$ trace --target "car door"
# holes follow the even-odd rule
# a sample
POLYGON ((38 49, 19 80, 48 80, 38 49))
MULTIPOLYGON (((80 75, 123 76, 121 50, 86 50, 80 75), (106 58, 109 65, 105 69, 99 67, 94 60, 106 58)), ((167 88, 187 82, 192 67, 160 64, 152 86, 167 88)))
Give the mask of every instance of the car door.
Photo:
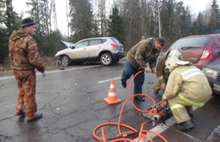
POLYGON ((87 48, 87 54, 89 58, 96 58, 99 54, 103 48, 102 39, 91 39, 89 42, 89 46, 87 48))
POLYGON ((84 40, 86 41, 82 41, 75 44, 71 51, 69 56, 70 56, 71 59, 75 60, 84 59, 82 60, 87 59, 88 59, 87 50, 86 52, 88 44, 88 40, 84 40))

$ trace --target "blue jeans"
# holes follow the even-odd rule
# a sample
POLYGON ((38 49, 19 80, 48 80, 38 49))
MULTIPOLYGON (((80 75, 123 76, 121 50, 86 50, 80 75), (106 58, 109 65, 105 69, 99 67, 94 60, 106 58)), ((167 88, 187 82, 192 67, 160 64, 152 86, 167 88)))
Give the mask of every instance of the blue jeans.
MULTIPOLYGON (((127 82, 127 81, 131 76, 132 75, 134 76, 136 73, 140 71, 141 70, 136 69, 127 61, 126 60, 126 65, 124 70, 122 74, 121 81, 123 82, 127 82)), ((144 83, 145 76, 144 71, 142 72, 138 75, 136 77, 134 80, 134 94, 142 94, 142 87, 144 83)))

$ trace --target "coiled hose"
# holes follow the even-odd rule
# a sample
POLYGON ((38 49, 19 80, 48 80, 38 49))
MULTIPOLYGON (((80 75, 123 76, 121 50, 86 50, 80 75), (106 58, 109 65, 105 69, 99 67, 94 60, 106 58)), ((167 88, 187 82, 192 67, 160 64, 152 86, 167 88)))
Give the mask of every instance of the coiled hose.
POLYGON ((124 108, 128 101, 131 100, 133 106, 139 111, 143 113, 147 113, 150 111, 148 110, 142 110, 135 106, 135 105, 132 99, 133 97, 142 95, 143 96, 150 98, 153 101, 154 105, 156 104, 154 99, 150 96, 145 94, 139 94, 133 95, 131 94, 131 90, 133 82, 137 75, 144 71, 139 71, 139 72, 135 74, 135 75, 132 79, 130 83, 129 90, 129 97, 124 103, 122 107, 120 112, 119 119, 118 123, 114 122, 112 122, 104 123, 96 127, 93 131, 93 136, 98 140, 105 142, 109 141, 113 142, 117 142, 121 141, 126 142, 139 142, 141 138, 143 142, 145 142, 145 138, 146 138, 151 142, 153 142, 153 140, 145 134, 148 133, 154 134, 156 135, 166 142, 168 142, 163 136, 155 132, 147 130, 144 130, 144 125, 148 125, 147 124, 152 122, 151 120, 147 122, 143 122, 139 131, 132 127, 128 125, 121 123, 121 120, 124 108), (119 134, 114 138, 110 138, 108 139, 106 138, 104 126, 110 126, 108 125, 113 125, 118 126, 118 130, 119 134), (138 140, 136 141, 132 139, 126 138, 126 137, 130 135, 135 135, 133 134, 138 134, 138 140), (99 129, 102 128, 101 130, 102 134, 102 137, 97 136, 96 133, 97 130, 99 129), (131 130, 126 132, 121 132, 121 126, 127 128, 131 130))

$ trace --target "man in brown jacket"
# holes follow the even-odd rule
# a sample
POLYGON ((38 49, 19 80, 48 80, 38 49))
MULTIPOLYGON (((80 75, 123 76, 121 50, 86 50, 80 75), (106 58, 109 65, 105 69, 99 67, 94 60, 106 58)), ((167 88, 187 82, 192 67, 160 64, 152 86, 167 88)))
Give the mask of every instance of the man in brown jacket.
POLYGON ((24 115, 24 111, 25 109, 27 122, 35 121, 39 119, 44 115, 41 114, 36 114, 37 110, 37 106, 35 98, 36 86, 36 79, 35 68, 39 71, 41 72, 43 77, 45 76, 45 68, 43 64, 42 60, 39 54, 38 47, 36 42, 32 36, 35 32, 36 31, 35 26, 35 22, 30 18, 26 18, 22 20, 21 26, 17 31, 13 31, 13 32, 10 37, 9 42, 9 56, 10 60, 11 68, 14 69, 14 74, 17 81, 19 91, 18 96, 16 108, 16 115, 24 115))
MULTIPOLYGON (((151 73, 155 73, 157 72, 156 67, 156 62, 157 58, 159 55, 161 48, 163 48, 163 47, 165 43, 165 39, 163 38, 147 38, 146 40, 142 40, 130 49, 126 57, 126 65, 121 78, 121 82, 123 87, 126 88, 127 84, 126 85, 127 80, 132 76, 130 75, 134 75, 138 72, 142 70, 143 70, 143 72, 138 75, 134 80, 134 94, 142 94, 142 87, 145 79, 144 72, 151 73), (147 64, 148 62, 150 67, 147 66, 147 64)), ((146 101, 141 97, 143 96, 137 96, 133 99, 135 99, 142 102, 146 101)))
POLYGON ((167 84, 165 92, 163 95, 162 99, 164 100, 168 100, 168 102, 171 108, 173 114, 178 124, 179 129, 183 131, 194 128, 193 120, 193 111, 192 106, 196 106, 200 107, 204 106, 207 101, 211 98, 212 92, 211 88, 208 81, 206 77, 201 71, 201 70, 191 64, 190 62, 186 61, 181 61, 176 57, 171 57, 166 60, 165 65, 166 63, 166 69, 168 69, 170 73, 167 84))

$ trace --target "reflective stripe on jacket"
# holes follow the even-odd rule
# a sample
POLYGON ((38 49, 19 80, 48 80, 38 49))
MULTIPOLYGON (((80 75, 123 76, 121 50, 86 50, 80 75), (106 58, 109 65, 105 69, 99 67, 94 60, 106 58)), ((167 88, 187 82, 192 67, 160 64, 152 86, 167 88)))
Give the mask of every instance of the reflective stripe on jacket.
POLYGON ((211 88, 207 79, 205 75, 197 68, 194 66, 188 65, 186 66, 179 66, 174 69, 171 73, 169 77, 168 81, 164 95, 165 95, 167 99, 170 99, 177 96, 180 93, 179 97, 193 105, 201 106, 205 104, 202 104, 207 101, 211 98, 212 92, 211 88))

